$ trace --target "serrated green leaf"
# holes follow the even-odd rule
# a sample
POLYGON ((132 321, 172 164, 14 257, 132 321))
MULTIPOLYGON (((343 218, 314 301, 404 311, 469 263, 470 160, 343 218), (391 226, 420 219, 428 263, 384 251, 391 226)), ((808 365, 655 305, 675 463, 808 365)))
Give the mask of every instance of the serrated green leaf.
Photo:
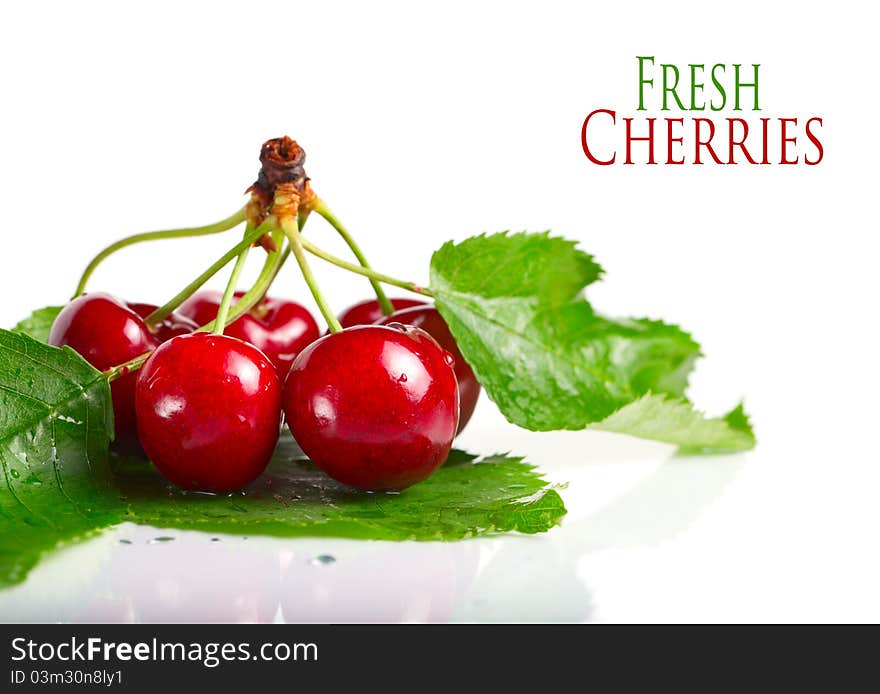
POLYGON ((599 273, 563 274, 564 269, 586 263, 572 244, 541 233, 474 237, 458 245, 446 244, 431 259, 431 283, 438 307, 482 385, 511 422, 533 430, 581 429, 651 391, 683 395, 688 372, 700 349, 691 337, 676 327, 656 321, 628 319, 616 320, 597 315, 587 301, 577 297, 585 282, 593 280, 599 273), (522 274, 510 258, 519 257, 502 249, 510 241, 518 249, 526 248, 531 252, 527 270, 522 274), (493 261, 506 264, 505 274, 487 272, 493 261), (564 287, 564 292, 551 291, 554 279, 564 287), (534 257, 544 264, 543 272, 533 268, 534 257))
POLYGON ((657 395, 647 395, 625 406, 602 421, 590 425, 591 429, 622 433, 678 445, 680 454, 706 454, 731 453, 752 449, 755 444, 755 438, 741 405, 723 418, 708 418, 698 411, 688 401, 657 395))
POLYGON ((151 468, 138 475, 120 476, 120 489, 128 503, 128 520, 160 527, 186 528, 217 532, 257 533, 284 536, 327 536, 391 540, 455 540, 493 532, 515 531, 525 533, 544 532, 558 523, 565 510, 561 498, 523 459, 497 454, 477 460, 464 452, 454 450, 449 463, 424 482, 398 493, 363 493, 338 484, 303 458, 290 437, 284 436, 266 473, 241 495, 215 496, 173 492, 151 468))
POLYGON ((621 433, 663 440, 671 439, 692 449, 715 450, 729 439, 741 447, 744 441, 730 421, 706 420, 713 423, 697 427, 694 413, 685 428, 680 410, 664 405, 663 416, 643 405, 645 413, 658 415, 654 422, 638 422, 639 409, 622 410, 648 395, 684 402, 688 376, 699 353, 699 345, 679 327, 645 319, 616 319, 600 316, 580 294, 584 286, 598 277, 597 265, 568 242, 544 234, 501 234, 474 237, 459 244, 447 243, 431 257, 431 284, 438 308, 481 384, 509 421, 532 430, 577 429, 608 420, 621 433), (620 410, 623 415, 610 420, 620 410))
POLYGON ((590 255, 576 248, 576 243, 557 237, 550 237, 549 232, 537 233, 502 233, 472 237, 458 244, 447 242, 432 256, 432 267, 443 268, 444 285, 455 288, 456 293, 491 299, 509 299, 520 297, 552 305, 566 303, 580 293, 583 288, 595 281, 602 275, 602 269, 590 255))
POLYGON ((39 341, 44 343, 48 342, 49 333, 54 322, 57 316, 63 308, 62 306, 50 306, 36 310, 29 316, 17 324, 12 331, 23 333, 39 341))

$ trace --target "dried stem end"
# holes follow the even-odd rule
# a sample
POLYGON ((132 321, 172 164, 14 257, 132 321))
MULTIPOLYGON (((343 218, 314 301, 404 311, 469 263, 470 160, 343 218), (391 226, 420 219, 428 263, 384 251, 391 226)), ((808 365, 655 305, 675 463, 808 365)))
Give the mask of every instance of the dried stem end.
MULTIPOLYGON (((261 224, 271 213, 280 220, 296 216, 300 210, 311 208, 317 198, 311 188, 304 167, 305 153, 298 143, 287 136, 269 140, 262 146, 260 160, 262 165, 257 179, 247 191, 252 195, 247 207, 248 221, 253 225, 261 224)), ((258 243, 269 250, 268 244, 274 245, 267 233, 258 243)))

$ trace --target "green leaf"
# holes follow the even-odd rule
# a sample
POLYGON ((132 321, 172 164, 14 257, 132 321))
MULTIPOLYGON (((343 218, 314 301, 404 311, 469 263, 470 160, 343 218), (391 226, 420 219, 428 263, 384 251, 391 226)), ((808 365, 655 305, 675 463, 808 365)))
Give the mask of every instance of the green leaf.
POLYGON ((500 234, 474 237, 458 244, 447 243, 432 256, 431 285, 439 312, 444 316, 463 354, 487 392, 510 422, 534 430, 577 429, 605 421, 622 433, 674 442, 692 449, 715 450, 735 439, 739 447, 744 439, 728 421, 711 419, 712 425, 696 426, 696 412, 684 428, 680 410, 661 404, 623 412, 621 417, 608 420, 617 412, 653 393, 659 402, 683 402, 689 374, 699 353, 699 345, 679 327, 648 319, 616 319, 600 316, 582 296, 582 289, 601 274, 597 265, 571 243, 546 234, 500 234), (638 421, 639 413, 654 415, 653 423, 638 421))
POLYGON ((57 315, 59 314, 63 307, 61 306, 50 306, 36 310, 29 316, 17 324, 12 330, 23 333, 41 342, 48 342, 49 333, 57 315))
POLYGON ((708 418, 693 408, 692 404, 684 400, 655 395, 647 395, 625 406, 602 421, 589 425, 592 429, 623 433, 677 445, 681 454, 705 454, 730 453, 752 449, 755 444, 755 438, 741 405, 723 418, 708 418))
POLYGON ((197 529, 214 532, 253 533, 286 536, 327 536, 390 540, 455 540, 487 533, 514 531, 525 533, 544 532, 558 523, 565 510, 561 498, 523 459, 497 454, 479 459, 460 451, 453 451, 450 462, 425 481, 399 493, 365 493, 340 485, 303 458, 290 437, 284 436, 266 473, 241 495, 217 496, 170 493, 166 484, 151 468, 120 479, 120 488, 129 505, 127 520, 162 527, 197 529))
POLYGON ((0 582, 20 580, 42 552, 69 538, 86 534, 115 521, 115 516, 106 512, 107 505, 115 500, 110 481, 107 451, 113 427, 108 383, 102 375, 72 350, 50 347, 24 335, 0 329, 0 534, 0 582))
POLYGON ((434 273, 436 267, 443 286, 460 295, 478 297, 484 300, 499 299, 510 300, 518 297, 554 305, 567 302, 581 292, 582 288, 598 279, 603 271, 591 256, 576 248, 576 243, 557 237, 551 237, 548 232, 532 234, 503 232, 499 234, 474 236, 458 244, 449 241, 433 254, 431 284, 436 290, 439 286, 434 273))

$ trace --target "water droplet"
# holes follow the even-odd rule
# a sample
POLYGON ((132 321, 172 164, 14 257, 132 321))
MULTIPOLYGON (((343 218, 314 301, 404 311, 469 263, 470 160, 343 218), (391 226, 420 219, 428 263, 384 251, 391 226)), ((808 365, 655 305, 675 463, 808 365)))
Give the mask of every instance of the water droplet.
POLYGON ((454 357, 450 352, 446 351, 444 351, 444 361, 451 367, 455 365, 455 361, 454 357))
POLYGON ((149 544, 163 543, 173 541, 176 539, 174 537, 166 536, 159 536, 148 541, 149 544))
POLYGON ((327 565, 332 564, 336 562, 336 558, 334 556, 327 554, 322 554, 313 558, 310 562, 313 565, 327 565))
POLYGON ((9 471, 11 476, 16 479, 19 478, 20 474, 16 469, 12 468, 9 471))
POLYGON ((403 373, 399 376, 398 381, 402 383, 403 383, 407 382, 407 375, 404 373, 403 373))
POLYGON ((131 545, 132 543, 132 541, 127 539, 120 539, 118 542, 121 544, 131 545))

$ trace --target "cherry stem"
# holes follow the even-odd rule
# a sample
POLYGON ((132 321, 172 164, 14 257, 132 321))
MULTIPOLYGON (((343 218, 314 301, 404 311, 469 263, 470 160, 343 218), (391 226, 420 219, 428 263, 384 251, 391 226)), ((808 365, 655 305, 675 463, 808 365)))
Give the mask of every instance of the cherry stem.
MULTIPOLYGON (((277 275, 286 254, 276 251, 268 254, 260 273, 252 288, 242 296, 230 310, 226 324, 230 324, 246 313, 261 300, 277 275)), ((113 367, 103 372, 110 382, 140 369, 153 352, 147 352, 124 363, 113 367)), ((254 244, 274 221, 270 219, 262 224, 242 241, 234 250, 240 253, 246 240, 254 244)), ((215 326, 215 320, 203 326, 197 331, 212 331, 215 326)), ((283 241, 283 234, 279 232, 273 232, 273 238, 279 246, 283 241)), ((229 260, 236 255, 232 254, 229 260)))
POLYGON ((242 241, 228 251, 169 301, 152 312, 145 320, 148 327, 153 327, 157 325, 175 310, 187 299, 230 262, 257 241, 268 228, 268 224, 263 223, 256 229, 246 233, 242 241))
MULTIPOLYGON (((215 321, 213 332, 219 335, 222 335, 226 326, 230 308, 240 277, 245 265, 251 246, 249 245, 242 251, 237 258, 220 303, 215 321)), ((252 226, 248 225, 248 231, 252 226)))
MULTIPOLYGON (((284 235, 280 230, 273 231, 273 238, 279 248, 284 245, 283 249, 275 267, 273 276, 265 288, 263 294, 257 298, 256 304, 263 300, 267 291, 288 259, 291 253, 291 248, 284 235), (278 238, 275 238, 276 234, 278 238)), ((304 211, 300 211, 298 217, 299 228, 302 230, 308 218, 308 210, 304 211)), ((274 225, 274 221, 270 222, 274 225)))
POLYGON ((311 272, 303 246, 304 242, 300 233, 298 219, 287 218, 281 221, 281 229, 289 240, 291 249, 298 263, 304 279, 310 290, 331 332, 340 332, 342 327, 336 317, 319 288, 314 276, 311 272))
MULTIPOLYGON (((321 215, 339 234, 348 246, 358 261, 361 267, 370 270, 371 267, 364 254, 350 233, 333 213, 323 200, 318 198, 313 206, 314 211, 321 215)), ((394 307, 381 285, 377 280, 371 278, 370 282, 376 295, 380 307, 384 315, 389 315, 394 312, 394 307)))
MULTIPOLYGON (((248 312, 262 300, 278 273, 285 256, 282 252, 274 251, 268 254, 260 273, 254 284, 231 308, 226 323, 230 324, 248 312)), ((283 243, 284 235, 276 230, 272 232, 277 247, 283 243)), ((200 327, 197 331, 214 331, 216 321, 212 321, 204 326, 200 327)), ((274 222, 271 218, 258 227, 261 229, 270 227, 274 222)))
POLYGON ((428 297, 434 296, 430 290, 415 283, 401 280, 343 260, 321 249, 302 237, 301 244, 304 250, 336 266, 354 273, 362 275, 378 282, 391 285, 428 297))
POLYGON ((100 263, 115 252, 132 245, 149 241, 165 239, 201 236, 219 233, 233 228, 245 220, 246 216, 244 207, 229 217, 213 224, 205 226, 140 233, 126 237, 106 247, 95 256, 86 267, 79 281, 73 299, 83 293, 91 276, 100 263))
POLYGON ((135 371, 139 370, 150 356, 153 352, 147 352, 124 363, 113 367, 104 371, 104 375, 110 383, 119 378, 135 371))

